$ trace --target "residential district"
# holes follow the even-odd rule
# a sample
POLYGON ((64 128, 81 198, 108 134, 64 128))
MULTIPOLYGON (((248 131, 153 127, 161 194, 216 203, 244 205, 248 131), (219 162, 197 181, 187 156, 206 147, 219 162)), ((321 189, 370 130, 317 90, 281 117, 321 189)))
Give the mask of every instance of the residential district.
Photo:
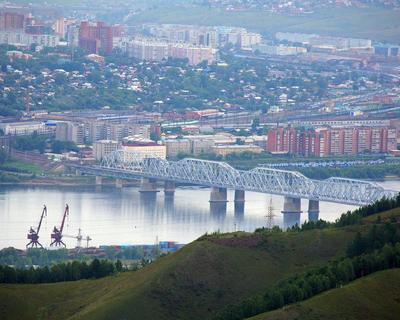
POLYGON ((42 147, 39 157, 58 162, 64 160, 87 162, 100 161, 108 154, 119 149, 166 158, 177 159, 187 156, 223 159, 232 154, 247 154, 294 155, 304 157, 352 156, 361 154, 398 155, 400 103, 400 48, 397 44, 379 43, 371 40, 295 33, 277 32, 273 38, 239 27, 166 24, 117 25, 38 13, 36 17, 26 7, 2 6, 0 13, 0 126, 3 149, 25 157, 27 151, 34 153, 36 148, 13 141, 22 136, 47 135, 51 141, 71 143, 58 150, 42 147))

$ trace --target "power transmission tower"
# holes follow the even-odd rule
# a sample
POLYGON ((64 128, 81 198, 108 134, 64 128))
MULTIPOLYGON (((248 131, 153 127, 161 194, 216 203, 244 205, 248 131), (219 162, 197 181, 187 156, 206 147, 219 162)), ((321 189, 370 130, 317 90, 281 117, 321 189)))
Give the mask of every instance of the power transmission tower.
POLYGON ((272 207, 272 198, 271 196, 268 208, 268 211, 266 216, 267 220, 267 226, 266 226, 268 230, 271 230, 273 226, 273 218, 275 217, 273 205, 272 207))

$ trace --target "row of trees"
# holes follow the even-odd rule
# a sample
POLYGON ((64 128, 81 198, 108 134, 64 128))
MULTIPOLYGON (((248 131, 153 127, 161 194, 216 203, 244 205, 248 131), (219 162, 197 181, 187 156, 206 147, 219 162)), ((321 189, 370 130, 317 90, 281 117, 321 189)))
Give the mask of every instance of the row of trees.
POLYGON ((55 140, 39 134, 36 132, 28 136, 24 136, 18 137, 14 140, 13 145, 14 148, 21 151, 31 151, 36 150, 43 154, 46 148, 50 148, 53 153, 57 153, 59 154, 64 152, 73 151, 78 152, 79 149, 74 142, 68 141, 63 141, 55 140))
MULTIPOLYGON (((387 211, 396 208, 400 208, 400 192, 396 197, 391 199, 383 198, 373 203, 342 214, 335 222, 330 222, 323 220, 312 221, 308 221, 304 222, 301 226, 295 225, 287 229, 286 231, 291 232, 297 232, 315 229, 321 229, 339 227, 353 225, 361 223, 362 219, 368 216, 387 211)), ((256 229, 255 232, 280 232, 284 231, 277 226, 275 226, 271 229, 261 228, 256 229)))
MULTIPOLYGON (((74 254, 71 258, 71 256, 67 249, 50 250, 39 248, 28 248, 25 255, 19 250, 11 247, 0 250, 0 265, 12 265, 20 269, 28 268, 33 265, 41 267, 47 266, 49 267, 55 264, 70 261, 71 259, 86 263, 92 260, 93 256, 90 255, 83 250, 74 254)), ((115 262, 118 260, 126 260, 132 263, 136 261, 147 260, 152 260, 156 258, 157 254, 157 250, 156 246, 150 249, 143 246, 129 246, 118 249, 111 246, 104 249, 105 259, 115 262)))
POLYGON ((304 223, 301 227, 295 227, 292 229, 299 230, 321 229, 329 227, 340 227, 357 224, 361 223, 362 219, 369 216, 387 211, 396 208, 400 208, 400 193, 395 197, 390 199, 386 198, 383 198, 373 203, 342 214, 334 223, 321 220, 315 221, 308 221, 304 223))
POLYGON ((37 150, 41 153, 43 153, 47 145, 47 144, 46 140, 49 139, 45 136, 42 136, 36 133, 31 134, 33 135, 27 136, 23 136, 16 138, 13 142, 13 147, 18 150, 25 151, 30 151, 37 150))
POLYGON ((383 198, 369 205, 364 206, 357 209, 352 212, 348 212, 341 215, 339 219, 336 220, 335 225, 339 227, 356 224, 361 222, 362 218, 369 216, 389 210, 400 207, 400 192, 396 197, 389 199, 383 198))
POLYGON ((245 301, 239 305, 235 306, 231 306, 215 318, 217 320, 237 320, 244 319, 265 312, 277 309, 289 304, 301 301, 309 298, 317 294, 330 289, 337 288, 353 280, 381 270, 400 267, 400 242, 395 245, 386 244, 382 249, 377 250, 372 253, 359 256, 352 258, 347 258, 340 261, 331 263, 324 267, 289 279, 282 282, 264 295, 257 296, 245 301))
POLYGON ((56 264, 49 268, 48 266, 41 268, 18 269, 8 266, 0 266, 0 283, 45 283, 67 281, 74 281, 82 279, 101 278, 123 270, 122 264, 119 259, 114 263, 107 260, 101 260, 95 259, 90 263, 75 261, 66 263, 56 264))
POLYGON ((374 250, 381 248, 386 244, 394 245, 396 243, 400 242, 400 230, 396 226, 396 224, 387 222, 382 225, 374 225, 370 228, 368 232, 363 234, 359 232, 356 235, 353 241, 349 245, 347 249, 347 257, 354 257, 362 254, 371 252, 374 250))
POLYGON ((381 270, 400 267, 400 241, 394 242, 399 239, 399 231, 394 224, 390 223, 378 229, 373 229, 366 235, 361 237, 361 243, 359 234, 354 241, 348 247, 348 256, 338 261, 331 262, 325 266, 288 279, 283 281, 263 295, 256 296, 245 301, 238 305, 230 306, 215 318, 218 320, 238 320, 243 319, 268 311, 274 310, 289 304, 304 300, 324 291, 339 287, 353 280, 381 270), (372 249, 378 247, 378 249, 372 249))

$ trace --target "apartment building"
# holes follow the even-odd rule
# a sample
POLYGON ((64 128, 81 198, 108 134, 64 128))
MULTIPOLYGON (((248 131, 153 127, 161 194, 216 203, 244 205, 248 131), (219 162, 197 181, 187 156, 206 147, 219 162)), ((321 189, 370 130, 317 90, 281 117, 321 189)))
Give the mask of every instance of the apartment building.
POLYGON ((303 47, 290 46, 278 45, 270 45, 259 43, 261 44, 254 45, 251 47, 255 50, 258 50, 260 53, 268 55, 274 55, 283 56, 296 55, 303 54, 307 53, 307 49, 303 47))
POLYGON ((203 46, 215 48, 218 46, 218 34, 214 27, 197 26, 189 25, 164 24, 160 25, 153 25, 145 26, 145 29, 147 29, 151 35, 157 38, 165 40, 169 42, 186 43, 197 46, 203 46))
POLYGON ((113 152, 118 150, 120 148, 120 144, 118 141, 112 140, 100 140, 93 143, 93 154, 94 158, 98 161, 100 161, 107 155, 113 152))
POLYGON ((260 44, 262 39, 261 34, 257 33, 245 32, 241 32, 243 33, 239 33, 238 42, 241 48, 250 48, 253 46, 260 44))
POLYGON ((397 149, 397 129, 388 127, 361 127, 339 128, 333 128, 329 127, 304 130, 300 130, 292 127, 284 128, 280 127, 269 130, 268 135, 267 151, 274 153, 279 153, 298 154, 306 156, 315 156, 319 157, 347 155, 355 155, 361 153, 386 153, 397 149))
POLYGON ((153 61, 161 61, 170 57, 172 58, 187 59, 190 65, 196 65, 206 60, 210 64, 216 61, 217 51, 211 47, 199 46, 183 43, 170 43, 148 38, 137 38, 127 43, 127 49, 129 56, 142 60, 153 61))
POLYGON ((0 130, 6 135, 30 135, 34 133, 45 134, 54 132, 54 127, 46 125, 47 124, 43 122, 31 121, 26 122, 18 122, 0 123, 0 130))
POLYGON ((98 54, 101 52, 108 55, 112 53, 113 45, 113 28, 110 26, 108 26, 103 22, 92 23, 85 21, 81 23, 79 30, 79 47, 83 49, 88 53, 98 54))
POLYGON ((230 154, 247 152, 251 153, 255 153, 258 154, 263 152, 263 150, 261 147, 254 145, 216 145, 218 146, 213 146, 211 149, 213 154, 224 157, 230 154))
POLYGON ((150 139, 150 133, 151 125, 144 125, 128 123, 112 123, 105 121, 90 121, 76 122, 66 121, 64 122, 58 122, 56 130, 56 139, 63 141, 72 141, 78 144, 91 143, 101 140, 110 140, 121 141, 128 136, 139 136, 146 139, 150 139))
POLYGON ((167 139, 165 142, 166 150, 166 154, 168 158, 175 158, 180 154, 191 154, 191 145, 190 140, 186 139, 167 139))
POLYGON ((135 137, 127 137, 123 140, 121 149, 124 153, 124 161, 129 162, 139 158, 140 159, 150 157, 155 157, 163 159, 166 159, 166 145, 160 145, 151 140, 135 137))
POLYGON ((64 122, 58 122, 56 126, 56 140, 63 141, 71 141, 77 144, 78 145, 82 145, 86 143, 87 132, 87 126, 83 123, 78 123, 66 121, 64 122))
POLYGON ((14 12, 1 12, 0 15, 0 29, 3 30, 10 30, 20 29, 20 30, 24 29, 25 25, 25 15, 23 14, 18 13, 14 12))
POLYGON ((8 44, 18 46, 23 46, 27 47, 33 45, 40 45, 46 47, 55 47, 59 45, 60 38, 58 35, 46 34, 31 34, 27 33, 23 30, 0 30, 0 44, 8 44))

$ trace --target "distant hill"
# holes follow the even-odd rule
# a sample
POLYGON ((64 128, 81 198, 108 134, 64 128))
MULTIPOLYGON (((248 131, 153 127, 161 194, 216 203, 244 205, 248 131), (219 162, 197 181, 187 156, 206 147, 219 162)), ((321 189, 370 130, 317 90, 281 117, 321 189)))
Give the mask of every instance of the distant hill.
MULTIPOLYGON (((354 237, 357 231, 364 230, 377 219, 370 216, 366 223, 347 227, 297 232, 276 232, 216 234, 204 236, 175 253, 161 258, 154 263, 138 271, 127 272, 101 279, 38 285, 0 285, 0 319, 139 319, 143 320, 196 319, 210 319, 228 305, 238 303, 257 294, 261 294, 282 280, 299 273, 324 265, 329 261, 337 257, 343 256, 347 245, 354 237)), ((390 214, 382 215, 382 221, 394 214, 400 217, 400 209, 393 209, 390 214)))
POLYGON ((325 35, 364 38, 381 41, 400 43, 400 10, 377 7, 363 8, 354 8, 334 7, 321 9, 311 14, 303 15, 291 15, 254 10, 238 11, 228 11, 216 8, 194 7, 182 7, 158 5, 130 18, 129 23, 135 24, 144 23, 165 23, 211 25, 219 25, 243 27, 256 31, 272 35, 279 31, 309 33, 315 33, 325 35))
POLYGON ((399 319, 400 311, 400 269, 393 269, 379 272, 357 280, 341 288, 331 290, 323 293, 303 302, 291 305, 275 311, 262 314, 255 317, 249 318, 249 320, 292 320, 296 319, 309 320, 322 320, 341 319, 364 320, 372 319, 389 320, 395 320, 399 319))

